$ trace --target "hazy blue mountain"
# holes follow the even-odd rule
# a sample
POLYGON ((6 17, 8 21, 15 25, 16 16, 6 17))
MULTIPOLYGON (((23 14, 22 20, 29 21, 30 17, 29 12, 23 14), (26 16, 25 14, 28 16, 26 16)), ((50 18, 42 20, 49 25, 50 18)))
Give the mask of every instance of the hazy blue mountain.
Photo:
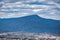
POLYGON ((14 32, 12 31, 16 32, 19 31, 30 32, 34 32, 41 33, 39 32, 43 33, 45 32, 49 33, 58 34, 59 36, 60 30, 60 21, 47 19, 41 18, 36 15, 32 15, 34 16, 29 16, 20 18, 16 18, 6 19, 0 19, 0 32, 14 32))

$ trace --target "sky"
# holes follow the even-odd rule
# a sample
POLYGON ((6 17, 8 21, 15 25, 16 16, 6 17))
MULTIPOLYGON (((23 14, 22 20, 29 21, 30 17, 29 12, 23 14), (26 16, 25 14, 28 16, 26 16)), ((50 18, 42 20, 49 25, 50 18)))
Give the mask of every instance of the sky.
POLYGON ((60 20, 59 16, 60 18, 60 1, 58 0, 2 0, 0 3, 0 17, 1 19, 10 18, 14 18, 23 17, 31 15, 36 15, 43 18, 48 19, 56 20, 60 20))

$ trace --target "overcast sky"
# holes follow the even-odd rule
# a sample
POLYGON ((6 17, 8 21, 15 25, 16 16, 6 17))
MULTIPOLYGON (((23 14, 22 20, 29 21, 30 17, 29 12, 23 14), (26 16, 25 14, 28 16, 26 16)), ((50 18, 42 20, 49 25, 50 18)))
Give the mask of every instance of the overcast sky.
POLYGON ((0 19, 11 18, 15 18, 27 16, 32 15, 36 15, 43 18, 56 20, 60 20, 59 16, 60 18, 60 1, 58 0, 19 0, 21 1, 17 0, 3 0, 1 1, 0 2, 0 19))

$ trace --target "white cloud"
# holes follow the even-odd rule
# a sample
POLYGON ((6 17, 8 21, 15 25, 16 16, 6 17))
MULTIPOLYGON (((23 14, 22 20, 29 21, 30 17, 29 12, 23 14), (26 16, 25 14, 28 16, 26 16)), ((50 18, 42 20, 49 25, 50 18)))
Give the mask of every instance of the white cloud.
POLYGON ((3 2, 4 3, 2 7, 3 8, 12 8, 17 7, 21 7, 21 3, 22 4, 24 3, 22 2, 18 1, 20 2, 11 3, 7 3, 3 2))
POLYGON ((2 6, 2 9, 0 10, 0 17, 1 19, 4 19, 4 18, 18 18, 19 17, 29 16, 29 15, 38 15, 39 17, 46 18, 46 19, 60 20, 59 16, 60 17, 60 11, 57 10, 53 8, 60 8, 60 5, 57 3, 53 1, 50 0, 50 1, 47 1, 47 0, 34 0, 32 1, 32 0, 30 0, 30 2, 35 2, 36 1, 42 2, 50 5, 36 5, 35 3, 34 5, 30 5, 30 4, 25 4, 23 2, 20 2, 20 1, 14 3, 7 3, 2 6), (21 9, 21 8, 28 8, 28 9, 21 9), (13 9, 13 8, 18 8, 18 9, 13 9), (13 11, 13 13, 9 11, 13 11), (52 5, 53 3, 54 5, 52 5), (8 8, 10 8, 9 10, 8 8), (3 11, 2 13, 1 11, 3 11), (17 12, 14 12, 17 11, 17 12), (51 5, 50 4, 51 4, 51 5), (19 8, 18 7, 19 7, 19 8), (5 8, 5 9, 4 9, 5 8), (5 11, 5 12, 4 12, 5 11))
POLYGON ((47 1, 45 0, 37 0, 41 2, 47 1))
POLYGON ((46 19, 58 20, 60 20, 59 16, 60 18, 60 12, 56 10, 49 10, 49 13, 47 10, 45 14, 42 10, 41 13, 37 14, 38 16, 46 19))
MULTIPOLYGON (((21 9, 20 11, 18 10, 18 12, 14 12, 15 10, 13 11, 12 9, 13 13, 9 12, 11 13, 4 11, 6 12, 0 12, 0 17, 1 19, 10 18, 15 18, 27 16, 32 15, 34 15, 34 12, 30 9, 21 9)), ((9 10, 8 9, 8 11, 9 11, 9 10)), ((16 11, 17 11, 17 10, 16 10, 16 11)))
POLYGON ((39 2, 43 2, 47 0, 26 0, 26 2, 34 2, 38 1, 39 2))
POLYGON ((25 16, 33 15, 33 12, 32 14, 26 13, 20 13, 22 14, 18 13, 12 13, 14 14, 10 13, 2 13, 4 14, 0 14, 0 17, 1 19, 12 18, 24 17, 25 16))
POLYGON ((59 8, 60 8, 60 4, 55 3, 57 4, 55 5, 59 8))
POLYGON ((34 12, 35 12, 35 13, 40 11, 44 9, 33 9, 35 10, 31 10, 34 12))
POLYGON ((19 2, 21 1, 14 3, 16 4, 23 4, 23 2, 19 2))
POLYGON ((60 16, 56 15, 51 15, 53 14, 47 15, 49 14, 38 14, 38 16, 46 19, 58 20, 60 20, 59 16, 60 18, 60 16))

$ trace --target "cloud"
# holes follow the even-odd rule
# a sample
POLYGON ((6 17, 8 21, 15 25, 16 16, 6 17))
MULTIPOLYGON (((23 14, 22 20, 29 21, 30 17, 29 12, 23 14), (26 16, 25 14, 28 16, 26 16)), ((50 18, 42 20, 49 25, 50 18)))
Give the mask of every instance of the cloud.
POLYGON ((38 14, 38 16, 46 19, 58 20, 60 20, 59 16, 60 18, 60 16, 56 15, 51 15, 53 14, 47 15, 49 14, 38 14))
POLYGON ((60 15, 60 11, 54 10, 48 10, 44 12, 43 11, 45 10, 42 11, 38 14, 36 14, 40 17, 47 19, 58 20, 60 20, 60 17, 59 19, 60 15))
POLYGON ((27 16, 32 15, 34 13, 30 14, 26 13, 20 13, 22 14, 18 13, 12 13, 14 14, 10 13, 9 14, 7 13, 2 13, 1 15, 0 13, 0 18, 3 19, 11 18, 15 18, 27 16))
POLYGON ((56 2, 52 0, 32 0, 34 1, 31 0, 27 1, 29 0, 23 2, 21 1, 16 2, 12 3, 6 3, 5 5, 3 1, 2 4, 3 2, 3 6, 1 8, 0 13, 0 17, 1 19, 10 18, 14 18, 23 17, 31 15, 38 15, 38 16, 46 19, 59 20, 60 20, 59 16, 60 18, 60 11, 58 10, 60 8, 60 7, 59 3, 56 2), (26 2, 41 2, 44 4, 39 4, 39 5, 35 3, 36 4, 31 4, 31 5, 28 3, 26 5, 26 2), (55 8, 59 8, 57 9, 55 8))
POLYGON ((47 0, 45 0, 27 0, 27 2, 37 2, 35 1, 43 2, 47 0))
POLYGON ((8 11, 4 10, 1 10, 4 12, 0 12, 0 17, 1 19, 10 18, 15 18, 27 16, 32 15, 34 15, 34 11, 33 13, 32 9, 18 9, 14 10, 16 9, 10 9, 12 10, 11 12, 8 8, 8 11), (20 10, 20 11, 19 12, 19 10, 20 10), (12 12, 13 12, 13 13, 12 14, 12 12))

